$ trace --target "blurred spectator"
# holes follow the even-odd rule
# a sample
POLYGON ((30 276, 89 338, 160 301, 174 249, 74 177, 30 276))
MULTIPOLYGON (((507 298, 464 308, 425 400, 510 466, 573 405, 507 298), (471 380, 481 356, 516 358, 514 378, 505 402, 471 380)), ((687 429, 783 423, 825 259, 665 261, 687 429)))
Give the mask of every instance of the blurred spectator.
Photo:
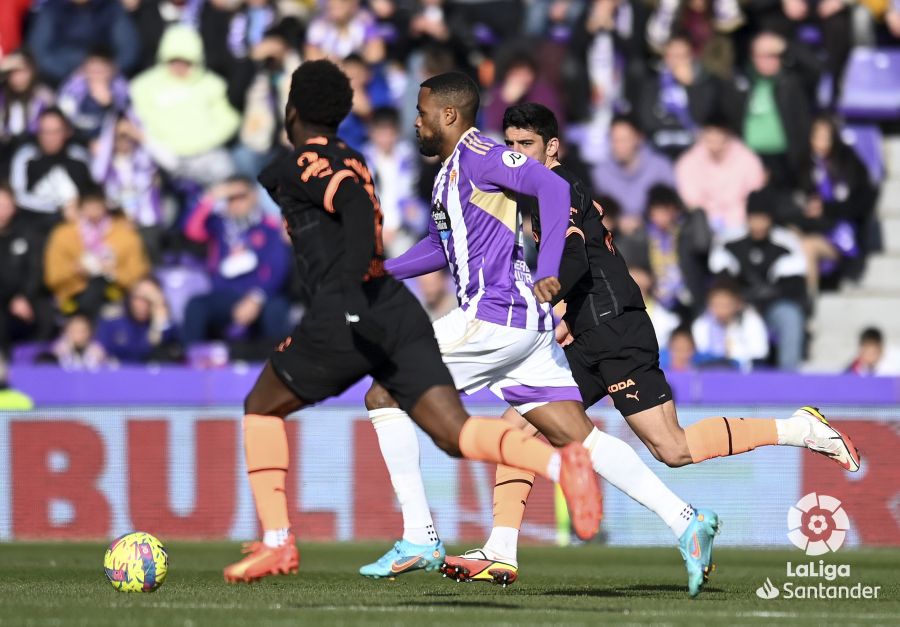
POLYGON ((37 132, 39 115, 54 103, 55 97, 51 90, 38 82, 33 61, 29 55, 24 52, 14 52, 0 59, 0 176, 6 172, 11 156, 10 151, 17 147, 15 142, 26 134, 37 132))
POLYGON ((633 265, 629 267, 630 275, 639 287, 647 312, 650 317, 655 332, 658 345, 662 347, 667 345, 671 334, 680 324, 678 316, 668 310, 657 301, 655 294, 654 277, 647 268, 633 265))
POLYGON ((900 39, 900 0, 891 0, 890 5, 885 14, 884 19, 886 28, 890 36, 896 39, 900 39))
POLYGON ((353 99, 351 112, 338 127, 338 134, 348 145, 357 150, 361 150, 367 139, 367 123, 376 108, 392 106, 392 100, 389 86, 383 74, 379 68, 370 66, 358 55, 354 54, 347 57, 341 64, 342 69, 348 77, 353 91, 353 99))
POLYGON ((60 336, 53 344, 51 348, 51 358, 62 368, 69 371, 96 370, 107 363, 107 357, 101 344, 94 339, 94 330, 92 321, 88 316, 81 314, 74 314, 67 319, 60 336))
POLYGON ((836 124, 827 117, 818 117, 813 124, 810 139, 811 159, 804 173, 802 185, 808 195, 803 214, 796 222, 804 233, 803 244, 808 260, 807 287, 811 295, 818 291, 820 276, 834 273, 841 261, 860 257, 860 231, 866 219, 871 215, 877 195, 864 165, 854 151, 842 141, 836 124))
POLYGON ((409 29, 409 36, 417 47, 424 47, 430 44, 445 44, 451 39, 451 32, 446 17, 445 4, 444 0, 420 0, 416 5, 410 18, 409 29))
POLYGON ((648 191, 656 184, 674 185, 675 179, 671 163, 665 158, 647 146, 642 135, 633 121, 625 117, 619 117, 614 120, 610 129, 610 157, 596 166, 591 173, 595 192, 610 195, 620 204, 622 211, 619 221, 619 230, 627 234, 635 232, 642 222, 642 215, 646 205, 648 191))
POLYGON ((704 308, 708 271, 708 257, 712 241, 712 234, 704 212, 700 211, 687 212, 675 190, 668 186, 656 185, 649 190, 645 217, 646 225, 630 236, 619 237, 617 241, 629 265, 647 268, 655 278, 655 295, 663 306, 671 310, 679 310, 692 317, 704 308))
POLYGON ((228 35, 228 43, 231 54, 236 59, 243 59, 251 56, 256 47, 264 41, 267 32, 276 22, 278 18, 278 13, 273 0, 244 0, 243 5, 232 15, 228 35))
POLYGON ((105 122, 113 120, 123 113, 127 112, 130 104, 127 79, 117 73, 113 60, 105 49, 93 49, 86 57, 80 68, 60 87, 58 105, 71 122, 78 135, 79 141, 90 142, 97 138, 105 122))
POLYGON ((362 151, 373 175, 384 220, 382 234, 384 244, 388 257, 398 256, 418 240, 427 228, 427 213, 415 194, 415 184, 418 173, 418 152, 410 142, 401 139, 398 112, 392 108, 381 108, 374 111, 369 127, 370 140, 362 151))
POLYGON ((561 103, 552 86, 538 75, 538 66, 531 54, 521 48, 511 52, 499 79, 488 95, 484 109, 483 124, 485 131, 501 134, 504 113, 508 107, 525 102, 538 102, 549 108, 555 115, 557 119, 564 122, 565 118, 561 103))
POLYGON ((17 215, 15 199, 10 188, 0 183, 0 358, 8 354, 12 341, 29 337, 37 334, 43 337, 48 336, 52 325, 52 315, 45 300, 41 298, 42 277, 41 260, 41 243, 17 215))
POLYGON ((744 370, 750 370, 754 361, 765 359, 769 351, 769 345, 766 327, 762 319, 752 306, 746 305, 737 286, 730 282, 720 281, 711 287, 708 296, 706 312, 692 323, 692 333, 697 350, 715 360, 726 360, 734 363, 744 370))
POLYGON ((41 74, 57 85, 80 66, 91 49, 101 44, 111 51, 117 67, 126 73, 136 68, 141 44, 136 30, 120 1, 100 0, 44 0, 36 14, 29 35, 29 45, 36 58, 41 74))
POLYGON ((139 32, 141 48, 137 71, 149 69, 156 63, 160 43, 166 30, 171 26, 179 24, 190 27, 198 31, 203 41, 206 60, 209 67, 223 76, 227 76, 234 65, 234 59, 229 51, 228 38, 232 16, 237 4, 236 0, 123 0, 131 15, 132 21, 139 32))
POLYGON ((644 81, 640 97, 636 104, 641 126, 657 149, 671 157, 676 157, 693 144, 701 122, 707 119, 718 105, 719 89, 717 80, 692 58, 690 43, 686 36, 675 36, 665 45, 661 66, 656 76, 644 81))
POLYGON ((14 153, 10 170, 10 183, 15 192, 18 205, 27 212, 36 229, 45 234, 59 221, 59 210, 71 206, 77 199, 80 192, 89 188, 93 183, 88 163, 89 159, 87 150, 72 141, 72 128, 63 113, 56 106, 43 110, 39 117, 36 140, 25 143, 14 153))
POLYGON ((149 141, 175 156, 172 166, 163 165, 173 176, 204 185, 209 185, 223 180, 234 172, 233 161, 224 146, 234 135, 240 124, 240 117, 228 101, 225 81, 205 67, 202 41, 196 31, 185 25, 174 25, 167 30, 159 46, 158 65, 136 76, 131 85, 131 95, 135 112, 149 141))
POLYGON ((860 334, 858 354, 848 367, 846 373, 864 376, 895 376, 900 374, 900 359, 892 358, 886 349, 883 335, 880 329, 873 327, 868 327, 860 334))
POLYGON ((661 346, 660 359, 660 365, 668 372, 689 372, 694 371, 698 361, 695 343, 689 326, 680 326, 672 331, 666 346, 661 346))
POLYGON ((161 255, 161 239, 163 231, 163 195, 161 179, 157 166, 144 143, 143 133, 125 116, 115 120, 107 120, 97 141, 91 168, 94 179, 102 185, 110 203, 123 211, 138 229, 144 244, 146 253, 152 262, 159 262, 161 255))
POLYGON ((697 59, 713 74, 723 78, 729 77, 733 69, 735 56, 732 39, 728 35, 743 24, 744 20, 740 5, 738 0, 661 0, 648 20, 647 27, 647 40, 655 50, 663 50, 672 39, 682 33, 691 49, 692 56, 697 59))
POLYGON ((264 215, 253 180, 243 177, 233 177, 226 182, 213 188, 192 211, 185 228, 187 237, 196 242, 208 244, 208 263, 212 279, 212 291, 208 294, 195 297, 188 303, 184 325, 184 338, 187 344, 198 343, 216 336, 223 336, 232 340, 244 340, 254 329, 260 337, 269 341, 280 341, 290 332, 289 304, 280 292, 287 277, 290 260, 289 250, 284 240, 282 225, 264 215))
POLYGON ((110 215, 103 190, 95 189, 81 195, 76 214, 71 220, 56 227, 52 232, 45 251, 45 283, 54 295, 61 311, 67 316, 78 311, 94 319, 104 304, 121 300, 124 293, 149 273, 149 265, 139 236, 134 226, 122 215, 110 215))
POLYGON ((777 366, 783 370, 796 370, 801 364, 805 333, 806 278, 806 259, 800 240, 793 231, 773 225, 772 210, 777 201, 773 197, 774 191, 768 187, 750 194, 748 201, 748 232, 746 236, 716 247, 710 258, 710 270, 715 274, 726 273, 735 279, 743 289, 744 298, 764 316, 769 329, 775 336, 777 347, 777 366))
POLYGON ((173 349, 173 343, 177 338, 177 330, 172 322, 169 310, 159 283, 151 277, 146 277, 135 284, 129 292, 124 313, 116 317, 102 319, 97 326, 97 339, 109 357, 125 363, 144 363, 158 360, 169 361, 180 352, 177 347, 173 349))
MULTIPOLYGON (((624 100, 629 62, 642 64, 642 38, 635 23, 635 11, 641 5, 623 0, 587 0, 582 14, 574 26, 569 47, 577 69, 571 82, 573 93, 569 101, 581 102, 586 111, 573 110, 575 118, 590 117, 589 135, 593 137, 606 137, 614 113, 624 100)), ((595 161, 597 156, 588 150, 589 144, 584 147, 584 155, 591 161, 595 161)), ((623 206, 625 213, 629 214, 628 207, 623 206)), ((639 205, 644 205, 641 198, 639 205)))
POLYGON ((435 320, 450 312, 458 306, 458 302, 452 288, 453 284, 446 270, 419 276, 416 280, 416 286, 423 306, 431 319, 435 320))
POLYGON ((325 12, 311 22, 306 35, 305 58, 311 60, 326 58, 338 62, 353 54, 358 54, 368 64, 378 64, 385 58, 386 48, 379 34, 372 14, 361 6, 360 0, 325 0, 325 12))
POLYGON ((23 39, 23 30, 26 18, 33 0, 4 0, 0 5, 0 59, 9 54, 19 49, 23 39))
POLYGON ((262 41, 252 49, 251 58, 256 67, 255 76, 246 94, 244 112, 239 135, 239 145, 232 151, 236 167, 241 174, 255 177, 280 147, 283 134, 284 103, 286 102, 292 73, 300 64, 299 54, 289 45, 286 32, 277 28, 267 32, 262 41))
POLYGON ((806 0, 782 0, 782 7, 785 15, 793 26, 791 35, 798 40, 816 48, 823 47, 825 52, 823 66, 827 73, 837 81, 843 73, 851 46, 851 7, 856 6, 855 2, 849 3, 842 0, 820 0, 813 2, 806 0))
POLYGON ((748 148, 757 153, 762 159, 773 183, 780 186, 792 186, 797 174, 802 171, 808 151, 810 108, 811 95, 806 92, 799 76, 782 66, 787 44, 781 36, 770 32, 762 32, 753 39, 751 50, 752 68, 746 76, 736 76, 731 89, 726 90, 726 109, 734 127, 739 128, 748 148))
POLYGON ((704 124, 699 141, 679 158, 675 168, 678 191, 689 210, 703 209, 715 235, 726 238, 741 233, 746 226, 746 201, 749 193, 763 186, 765 182, 765 172, 759 158, 731 133, 724 120, 712 115, 704 124))

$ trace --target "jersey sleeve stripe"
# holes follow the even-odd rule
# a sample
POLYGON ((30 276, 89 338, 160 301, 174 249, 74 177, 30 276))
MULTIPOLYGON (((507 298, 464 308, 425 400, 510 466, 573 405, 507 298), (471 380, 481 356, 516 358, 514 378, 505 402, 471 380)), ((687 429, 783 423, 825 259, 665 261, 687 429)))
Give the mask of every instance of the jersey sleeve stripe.
POLYGON ((349 170, 340 170, 331 177, 326 188, 324 196, 324 208, 329 213, 334 213, 333 200, 340 184, 345 178, 355 178, 355 174, 349 170))

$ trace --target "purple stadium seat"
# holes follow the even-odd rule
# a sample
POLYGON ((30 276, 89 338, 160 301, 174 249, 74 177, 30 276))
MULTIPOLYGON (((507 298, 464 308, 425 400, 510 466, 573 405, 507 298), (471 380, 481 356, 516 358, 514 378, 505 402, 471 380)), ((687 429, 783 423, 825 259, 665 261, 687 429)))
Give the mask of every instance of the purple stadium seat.
POLYGON ((843 91, 839 106, 840 112, 847 117, 880 120, 900 118, 900 49, 890 48, 877 49, 858 47, 853 50, 845 71, 843 91))
POLYGON ((50 344, 46 342, 28 342, 15 345, 12 350, 11 357, 11 364, 18 365, 33 364, 39 355, 49 350, 50 344))
POLYGON ((225 367, 228 363, 229 353, 227 345, 222 342, 210 342, 187 347, 187 361, 189 366, 193 368, 203 369, 220 368, 225 367))
POLYGON ((854 124, 846 124, 841 133, 842 140, 853 148, 856 153, 866 166, 873 184, 877 185, 881 183, 885 174, 885 166, 881 149, 883 137, 880 129, 877 125, 854 124))
POLYGON ((197 265, 185 265, 181 265, 161 268, 156 271, 156 275, 162 286, 174 322, 180 325, 183 321, 184 312, 190 299, 194 296, 207 293, 210 289, 210 283, 207 273, 197 265))

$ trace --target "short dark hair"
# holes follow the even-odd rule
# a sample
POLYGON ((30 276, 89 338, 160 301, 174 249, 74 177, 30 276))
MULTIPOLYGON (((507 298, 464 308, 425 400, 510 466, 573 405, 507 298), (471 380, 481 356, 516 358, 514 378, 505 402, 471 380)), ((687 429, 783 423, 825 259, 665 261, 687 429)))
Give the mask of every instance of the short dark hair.
POLYGON ((78 198, 79 206, 88 201, 98 201, 107 204, 107 197, 104 189, 100 185, 92 183, 81 189, 78 198))
POLYGON ((735 280, 729 277, 718 277, 710 287, 707 296, 709 297, 718 292, 727 293, 738 299, 743 300, 743 295, 739 285, 735 280))
POLYGON ((529 130, 541 136, 545 144, 554 138, 559 138, 559 125, 554 113, 544 105, 532 102, 526 102, 507 108, 504 114, 501 130, 505 131, 511 127, 529 130))
POLYGON ((59 118, 63 121, 65 125, 71 128, 71 124, 67 116, 60 107, 54 105, 44 109, 39 113, 38 118, 39 120, 47 117, 54 116, 59 118))
POLYGON ((427 88, 437 97, 456 108, 468 120, 474 122, 480 105, 480 96, 478 87, 469 76, 462 72, 454 71, 437 75, 426 80, 420 84, 421 89, 427 88))
POLYGON ((377 125, 388 125, 399 128, 400 123, 400 114, 396 108, 389 106, 382 106, 374 109, 370 118, 370 124, 374 126, 377 125))
POLYGON ((331 130, 335 130, 349 113, 352 107, 353 92, 348 78, 333 62, 325 60, 317 60, 304 63, 293 72, 288 101, 296 110, 301 122, 331 130))
POLYGON ((680 212, 684 211, 684 207, 681 199, 677 191, 669 185, 661 184, 655 184, 648 190, 646 205, 648 213, 650 208, 656 206, 671 206, 676 208, 680 212))
POLYGON ((233 174, 226 178, 224 182, 229 184, 238 183, 243 184, 254 189, 256 185, 256 180, 252 177, 245 174, 236 173, 238 174, 233 174))
POLYGON ((704 128, 713 128, 724 131, 731 135, 735 134, 735 130, 731 122, 725 112, 719 109, 713 109, 703 120, 701 126, 704 128))
POLYGON ((670 344, 675 337, 679 336, 683 336, 690 340, 693 346, 695 344, 691 327, 690 325, 684 324, 680 325, 671 332, 669 339, 670 344))
POLYGON ((879 328, 873 327, 868 327, 861 333, 859 341, 860 345, 868 343, 876 343, 882 346, 883 342, 883 335, 879 328))
POLYGON ((625 124, 633 128, 637 132, 642 134, 643 133, 637 121, 634 116, 626 113, 621 113, 614 115, 610 123, 610 129, 614 126, 620 124, 625 124))

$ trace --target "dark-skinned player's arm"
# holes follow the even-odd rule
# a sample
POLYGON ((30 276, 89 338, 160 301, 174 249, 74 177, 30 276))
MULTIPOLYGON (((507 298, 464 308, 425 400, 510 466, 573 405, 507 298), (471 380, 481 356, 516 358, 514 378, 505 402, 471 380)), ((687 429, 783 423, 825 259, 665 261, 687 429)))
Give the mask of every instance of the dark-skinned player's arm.
POLYGON ((396 278, 402 280, 426 274, 444 269, 448 265, 448 261, 442 245, 439 234, 433 220, 428 221, 428 233, 426 237, 399 256, 385 261, 385 269, 396 278))
POLYGON ((547 303, 560 291, 560 284, 558 279, 570 206, 569 184, 542 164, 523 155, 507 150, 492 149, 487 156, 487 165, 476 177, 485 183, 537 198, 541 225, 541 245, 538 253, 537 268, 534 277, 534 294, 540 303, 547 303))
POLYGON ((362 289, 362 284, 375 252, 376 239, 375 232, 375 212, 373 203, 369 194, 349 170, 340 170, 331 176, 325 191, 324 205, 326 210, 339 216, 344 240, 344 251, 341 283, 344 301, 346 323, 363 338, 378 344, 384 339, 385 330, 370 317, 368 301, 362 289))

